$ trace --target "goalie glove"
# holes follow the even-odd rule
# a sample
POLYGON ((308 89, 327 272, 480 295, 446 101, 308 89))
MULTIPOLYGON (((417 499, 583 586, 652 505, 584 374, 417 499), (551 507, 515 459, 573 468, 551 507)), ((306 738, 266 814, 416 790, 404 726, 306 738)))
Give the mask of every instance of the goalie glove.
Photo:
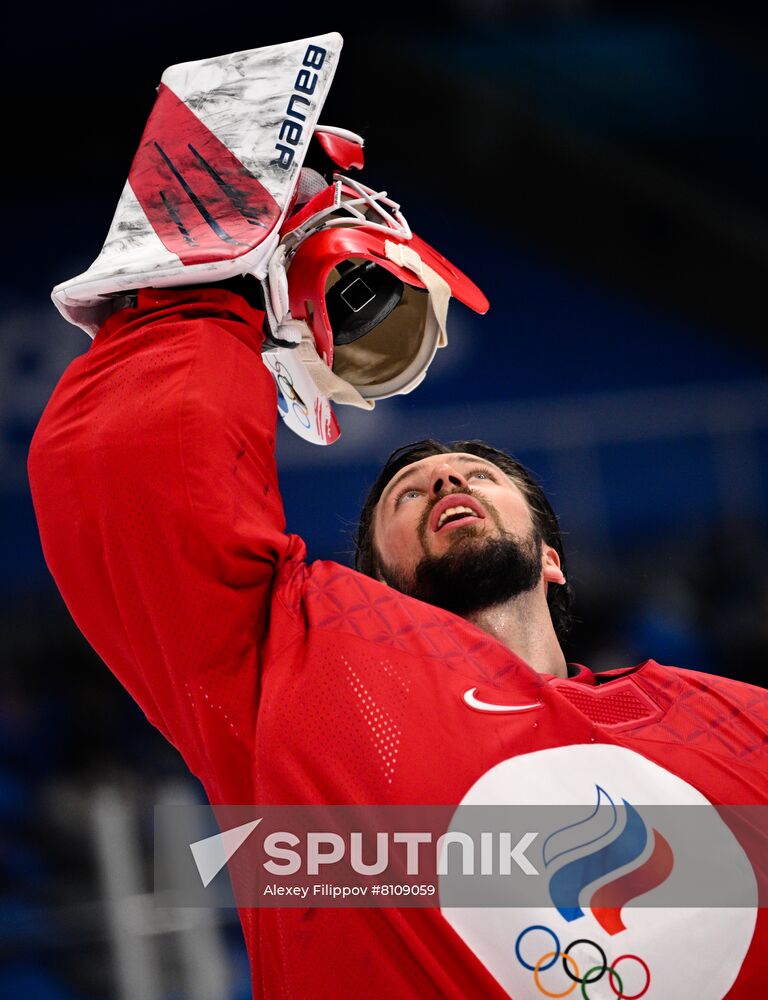
POLYGON ((303 165, 310 141, 341 171, 363 166, 362 138, 346 130, 318 125, 318 118, 334 75, 343 39, 334 33, 303 40, 170 67, 163 74, 155 102, 102 252, 89 270, 53 289, 53 301, 66 318, 93 336, 111 312, 124 306, 126 294, 140 287, 170 287, 218 282, 248 273, 262 282, 267 320, 264 361, 276 379, 280 416, 293 431, 313 443, 330 444, 340 436, 331 401, 371 409, 377 399, 412 390, 423 378, 437 348, 444 345, 447 304, 452 294, 480 313, 488 309, 487 299, 467 278, 411 231, 396 202, 339 172, 328 179, 303 165))

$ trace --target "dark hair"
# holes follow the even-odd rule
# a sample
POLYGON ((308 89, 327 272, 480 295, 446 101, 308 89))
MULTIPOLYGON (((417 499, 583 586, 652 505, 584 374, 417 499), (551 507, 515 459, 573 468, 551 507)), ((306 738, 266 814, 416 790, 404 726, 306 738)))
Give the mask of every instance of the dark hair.
MULTIPOLYGON (((396 449, 389 457, 370 490, 362 508, 355 540, 355 567, 359 572, 375 578, 379 576, 380 564, 373 538, 373 518, 376 507, 386 486, 402 468, 425 458, 440 454, 465 453, 475 455, 496 465, 514 481, 527 500, 535 526, 546 544, 555 549, 559 556, 563 572, 567 579, 565 554, 560 526, 556 515, 539 484, 528 470, 512 456, 479 440, 454 441, 446 444, 433 439, 425 439, 396 449)), ((572 623, 572 592, 570 584, 548 587, 547 600, 556 633, 561 640, 567 635, 572 623)))

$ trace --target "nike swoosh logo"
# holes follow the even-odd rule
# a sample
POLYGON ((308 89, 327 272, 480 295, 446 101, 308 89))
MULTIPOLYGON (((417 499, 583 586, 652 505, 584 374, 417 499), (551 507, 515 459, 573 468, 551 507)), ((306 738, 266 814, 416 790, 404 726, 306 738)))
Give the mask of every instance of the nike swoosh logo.
POLYGON ((463 701, 469 707, 475 710, 488 713, 500 713, 523 712, 542 707, 542 703, 538 702, 515 705, 504 705, 482 701, 476 697, 477 688, 473 687, 465 691, 463 695, 463 701))

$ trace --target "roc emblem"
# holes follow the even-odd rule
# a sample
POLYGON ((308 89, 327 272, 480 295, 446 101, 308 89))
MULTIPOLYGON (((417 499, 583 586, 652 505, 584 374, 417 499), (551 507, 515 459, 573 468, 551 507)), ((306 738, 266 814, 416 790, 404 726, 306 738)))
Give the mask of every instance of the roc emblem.
POLYGON ((459 806, 567 807, 572 820, 541 831, 541 852, 536 865, 545 881, 535 905, 519 906, 520 900, 501 894, 501 906, 476 907, 447 905, 441 879, 442 914, 508 993, 518 1000, 568 996, 590 1000, 639 1000, 643 997, 695 997, 699 1000, 721 1000, 733 985, 752 941, 757 915, 757 887, 754 872, 739 842, 708 800, 687 782, 639 754, 622 747, 590 744, 551 748, 505 760, 484 774, 469 790, 459 806), (711 868, 692 852, 679 822, 664 826, 665 807, 698 806, 691 814, 708 829, 708 842, 717 845, 711 868), (710 881, 714 900, 724 874, 738 887, 738 898, 747 904, 727 907, 675 905, 677 891, 683 899, 685 886, 710 881))

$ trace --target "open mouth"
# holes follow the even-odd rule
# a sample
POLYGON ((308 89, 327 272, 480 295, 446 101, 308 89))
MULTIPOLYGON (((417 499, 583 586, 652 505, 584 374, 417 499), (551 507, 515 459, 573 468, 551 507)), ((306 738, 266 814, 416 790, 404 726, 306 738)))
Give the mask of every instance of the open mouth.
POLYGON ((476 499, 465 494, 452 494, 441 499, 434 507, 430 517, 430 527, 433 532, 445 532, 475 523, 485 518, 485 512, 476 499))

